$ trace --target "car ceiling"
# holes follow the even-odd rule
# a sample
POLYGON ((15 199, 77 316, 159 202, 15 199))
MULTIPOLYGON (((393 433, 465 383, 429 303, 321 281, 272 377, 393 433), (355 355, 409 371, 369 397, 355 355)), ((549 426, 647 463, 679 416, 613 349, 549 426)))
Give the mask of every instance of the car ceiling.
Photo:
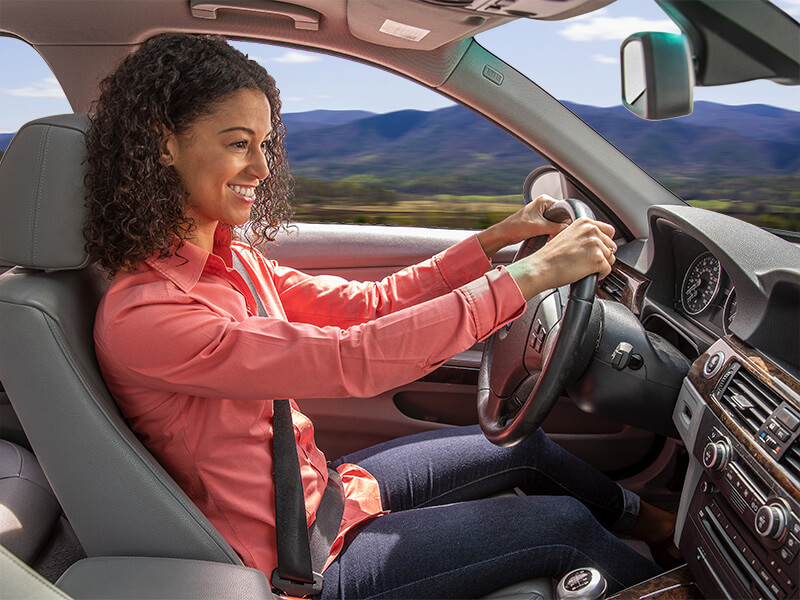
POLYGON ((467 48, 466 38, 524 15, 536 14, 548 20, 581 14, 609 4, 612 0, 398 0, 300 0, 289 3, 260 0, 5 0, 0 0, 0 32, 21 38, 33 46, 52 69, 75 111, 86 112, 94 95, 98 78, 113 69, 114 65, 134 47, 150 37, 165 31, 218 34, 241 40, 265 40, 290 46, 314 48, 359 59, 408 76, 432 87, 437 87, 445 81, 467 48), (399 35, 379 32, 386 20, 428 32, 417 42, 399 35))

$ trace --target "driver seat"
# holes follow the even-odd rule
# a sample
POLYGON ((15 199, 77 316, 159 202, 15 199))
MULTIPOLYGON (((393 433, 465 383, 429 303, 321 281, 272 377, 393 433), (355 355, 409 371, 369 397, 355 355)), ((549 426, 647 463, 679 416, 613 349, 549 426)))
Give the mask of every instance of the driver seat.
POLYGON ((87 259, 82 232, 84 209, 83 177, 84 135, 89 123, 86 115, 65 115, 31 121, 17 132, 0 164, 0 200, 3 217, 0 223, 0 263, 17 266, 0 275, 0 375, 14 409, 57 498, 88 555, 174 557, 242 564, 236 553, 132 433, 119 412, 101 376, 94 354, 93 325, 96 308, 109 280, 87 259))
MULTIPOLYGON (((94 354, 93 325, 97 306, 109 280, 87 257, 81 228, 84 215, 84 136, 90 122, 85 115, 64 115, 33 120, 17 132, 0 164, 0 202, 4 216, 0 222, 0 264, 17 265, 0 276, 0 375, 19 420, 61 506, 88 556, 128 556, 180 558, 243 565, 237 554, 128 428, 103 380, 94 354)), ((553 587, 549 579, 539 579, 494 592, 491 597, 539 600, 551 597, 553 587)))

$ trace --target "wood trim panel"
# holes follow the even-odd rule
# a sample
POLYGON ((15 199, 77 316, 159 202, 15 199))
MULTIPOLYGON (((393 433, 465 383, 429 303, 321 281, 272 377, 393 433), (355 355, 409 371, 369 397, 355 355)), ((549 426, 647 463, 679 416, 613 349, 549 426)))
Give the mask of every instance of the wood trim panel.
MULTIPOLYGON (((622 295, 619 301, 637 316, 641 314, 641 308, 645 292, 650 282, 648 279, 627 265, 621 262, 615 262, 611 272, 624 282, 624 287, 622 291, 622 295)), ((597 294, 600 298, 611 300, 616 300, 604 292, 601 287, 598 287, 597 294)))
POLYGON ((656 577, 626 589, 610 597, 610 600, 702 600, 704 597, 694 582, 694 578, 688 566, 684 565, 656 577))

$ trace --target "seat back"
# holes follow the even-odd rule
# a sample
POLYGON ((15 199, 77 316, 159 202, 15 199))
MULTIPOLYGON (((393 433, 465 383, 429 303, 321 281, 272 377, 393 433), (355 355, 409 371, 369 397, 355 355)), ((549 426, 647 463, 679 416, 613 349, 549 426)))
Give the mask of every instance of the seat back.
POLYGON ((101 376, 94 353, 93 324, 97 304, 109 280, 87 259, 81 227, 84 217, 84 135, 89 121, 84 115, 65 115, 33 121, 18 131, 0 164, 0 263, 18 265, 0 276, 0 377, 36 455, 66 515, 89 556, 114 555, 186 558, 242 564, 236 553, 132 433, 119 412, 101 376))

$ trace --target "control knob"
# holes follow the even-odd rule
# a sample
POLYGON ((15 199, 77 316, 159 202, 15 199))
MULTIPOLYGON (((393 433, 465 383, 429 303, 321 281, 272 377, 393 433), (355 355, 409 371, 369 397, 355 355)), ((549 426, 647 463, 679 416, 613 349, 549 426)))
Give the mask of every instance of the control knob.
POLYGON ((788 516, 788 512, 786 508, 778 504, 765 504, 760 507, 756 513, 755 518, 755 529, 762 537, 778 540, 782 539, 787 532, 788 516))
POLYGON ((731 447, 727 440, 723 439, 716 442, 709 442, 704 449, 702 459, 703 465, 707 468, 714 470, 722 471, 727 465, 730 459, 731 453, 731 447))

